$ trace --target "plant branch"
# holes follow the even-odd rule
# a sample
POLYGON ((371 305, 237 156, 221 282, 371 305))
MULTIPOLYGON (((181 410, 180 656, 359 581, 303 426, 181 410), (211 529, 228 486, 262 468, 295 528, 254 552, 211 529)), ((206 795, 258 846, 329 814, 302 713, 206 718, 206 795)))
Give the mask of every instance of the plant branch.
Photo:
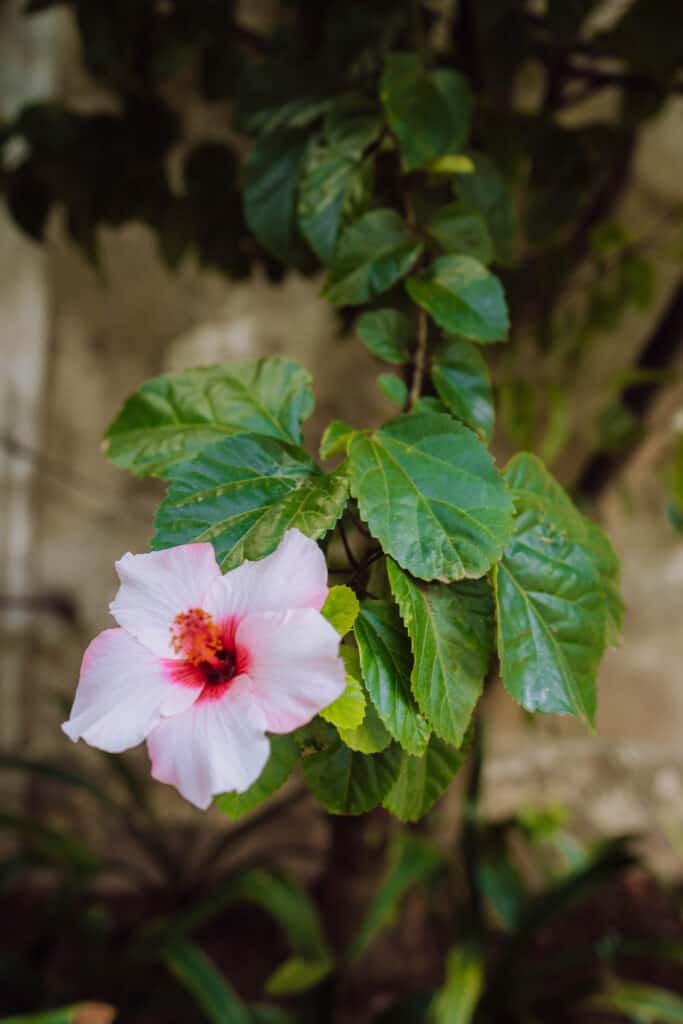
POLYGON ((418 316, 418 333, 414 361, 414 369, 408 403, 409 410, 413 408, 421 394, 423 385, 426 363, 428 336, 427 312, 420 308, 418 316))

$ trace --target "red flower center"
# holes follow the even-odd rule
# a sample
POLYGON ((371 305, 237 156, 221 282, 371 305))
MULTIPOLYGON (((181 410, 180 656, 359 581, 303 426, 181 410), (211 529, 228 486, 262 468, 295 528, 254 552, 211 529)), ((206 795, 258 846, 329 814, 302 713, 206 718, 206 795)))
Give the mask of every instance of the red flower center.
POLYGON ((218 698, 235 677, 246 670, 248 659, 247 652, 236 647, 234 638, 236 622, 230 619, 217 625, 211 614, 200 608, 192 608, 177 615, 170 629, 172 647, 179 659, 165 659, 166 669, 177 684, 205 689, 199 700, 218 698))

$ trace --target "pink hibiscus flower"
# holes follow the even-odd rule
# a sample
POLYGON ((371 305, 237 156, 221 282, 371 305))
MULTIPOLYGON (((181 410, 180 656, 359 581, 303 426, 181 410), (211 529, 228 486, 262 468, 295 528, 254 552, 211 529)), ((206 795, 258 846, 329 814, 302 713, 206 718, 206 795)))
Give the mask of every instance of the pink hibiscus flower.
POLYGON ((102 631, 86 649, 71 716, 61 727, 69 737, 110 752, 120 752, 146 740, 154 779, 174 785, 187 800, 205 810, 215 794, 229 791, 244 792, 259 776, 270 754, 266 732, 287 733, 304 724, 341 694, 345 685, 344 667, 338 654, 339 636, 319 612, 328 593, 326 564, 319 546, 296 529, 288 531, 275 553, 222 575, 210 544, 198 543, 140 555, 127 554, 115 565, 122 585, 109 608, 121 628, 102 631))

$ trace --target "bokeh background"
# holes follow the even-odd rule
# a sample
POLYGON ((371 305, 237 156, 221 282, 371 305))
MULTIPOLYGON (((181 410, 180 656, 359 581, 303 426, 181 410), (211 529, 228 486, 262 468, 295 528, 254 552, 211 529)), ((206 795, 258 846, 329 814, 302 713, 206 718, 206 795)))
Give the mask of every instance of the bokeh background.
MULTIPOLYGON (((26 238, 0 204, 0 745, 4 752, 34 757, 51 756, 99 775, 105 769, 89 750, 73 747, 58 729, 63 715, 58 698, 73 694, 83 647, 109 620, 106 607, 116 587, 113 563, 123 552, 147 549, 160 482, 136 481, 107 463, 99 439, 127 396, 146 379, 161 372, 241 357, 282 353, 301 362, 314 374, 317 406, 306 437, 312 445, 328 420, 340 416, 359 427, 376 423, 390 411, 374 385, 379 366, 320 296, 321 278, 290 272, 275 283, 257 265, 238 283, 189 259, 173 271, 162 264, 153 232, 139 223, 99 230, 100 266, 94 268, 67 236, 60 211, 51 212, 44 245, 26 238)), ((667 517, 667 479, 683 424, 683 330, 681 262, 683 187, 683 95, 673 95, 642 130, 612 217, 634 236, 652 235, 653 295, 646 309, 631 308, 577 367, 571 402, 571 438, 553 469, 570 486, 589 470, 598 474, 594 504, 621 557, 627 613, 623 644, 606 656, 600 676, 597 736, 568 720, 528 721, 500 691, 493 695, 485 785, 485 806, 496 817, 526 805, 564 804, 578 833, 588 836, 639 833, 648 862, 663 878, 679 878, 683 859, 683 541, 667 517), (607 462, 604 482, 595 463, 596 418, 606 394, 667 318, 678 346, 646 410, 646 440, 607 462)), ((85 71, 70 11, 59 6, 25 18, 19 0, 0 0, 0 118, 9 119, 28 101, 55 97, 79 112, 107 110, 110 98, 85 71)), ((227 135, 227 105, 203 102, 175 85, 186 123, 186 147, 199 137, 222 141, 227 135)), ((40 816, 55 813, 55 793, 39 781, 8 775, 2 782, 8 802, 40 816)), ((165 826, 225 830, 227 821, 214 808, 202 820, 169 788, 155 794, 165 826)), ((301 878, 316 875, 316 844, 325 847, 327 826, 312 804, 296 809, 312 843, 309 853, 294 860, 301 878)), ((618 90, 607 88, 570 108, 569 119, 610 122, 618 90)), ((245 0, 239 16, 256 31, 267 28, 272 12, 269 0, 245 0)), ((458 788, 439 807, 441 828, 451 829, 458 788)), ((596 17, 609 25, 629 0, 603 3, 596 17)), ((518 89, 531 105, 536 87, 533 62, 518 89)), ((83 818, 82 828, 98 832, 103 823, 83 818)))

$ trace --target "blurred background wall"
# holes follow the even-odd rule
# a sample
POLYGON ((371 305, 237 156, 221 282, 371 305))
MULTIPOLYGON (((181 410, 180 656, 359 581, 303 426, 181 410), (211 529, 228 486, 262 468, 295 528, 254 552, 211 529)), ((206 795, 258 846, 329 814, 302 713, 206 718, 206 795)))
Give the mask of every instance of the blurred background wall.
MULTIPOLYGON (((0 453, 1 743, 8 750, 86 759, 89 752, 72 748, 57 728, 62 716, 57 697, 73 694, 82 651, 90 636, 108 624, 107 605, 116 587, 113 563, 125 550, 146 550, 159 482, 137 482, 106 463, 99 439, 125 398, 144 380, 163 371, 251 355, 285 352, 315 373, 318 407, 307 438, 314 443, 321 424, 338 415, 358 426, 373 424, 388 412, 375 387, 376 365, 318 296, 320 281, 291 274, 279 285, 257 273, 241 284, 186 264, 173 274, 162 267, 151 233, 139 225, 101 232, 101 270, 94 270, 66 238, 58 215, 52 218, 46 247, 26 241, 0 210, 0 343, 2 347, 0 453)), ((600 512, 623 560, 624 589, 628 607, 624 645, 607 656, 601 675, 598 736, 590 737, 577 724, 556 720, 529 725, 503 693, 497 695, 486 801, 496 814, 530 801, 563 801, 572 808, 582 829, 603 834, 647 830, 653 862, 664 871, 676 870, 683 847, 683 542, 666 521, 663 479, 673 418, 683 406, 682 375, 673 376, 650 413, 655 429, 647 443, 624 465, 600 500, 600 512)), ((75 34, 66 14, 52 11, 30 19, 21 18, 19 2, 0 4, 0 94, 6 116, 31 97, 61 96, 83 111, 106 102, 80 67, 75 34)), ((638 232, 655 222, 680 246, 674 213, 683 200, 683 97, 678 97, 650 124, 637 156, 636 171, 623 200, 619 221, 638 232)), ((670 300, 679 272, 674 260, 657 261, 656 299, 647 312, 628 312, 609 351, 583 368, 574 444, 558 472, 570 484, 584 466, 595 398, 647 335, 670 300)), ((192 112, 202 130, 223 131, 220 110, 192 112)), ((170 789, 166 797, 168 816, 183 815, 182 803, 170 789)), ((610 91, 601 93, 599 112, 610 118, 610 91)), ((267 5, 251 4, 249 17, 267 16, 267 5)))

